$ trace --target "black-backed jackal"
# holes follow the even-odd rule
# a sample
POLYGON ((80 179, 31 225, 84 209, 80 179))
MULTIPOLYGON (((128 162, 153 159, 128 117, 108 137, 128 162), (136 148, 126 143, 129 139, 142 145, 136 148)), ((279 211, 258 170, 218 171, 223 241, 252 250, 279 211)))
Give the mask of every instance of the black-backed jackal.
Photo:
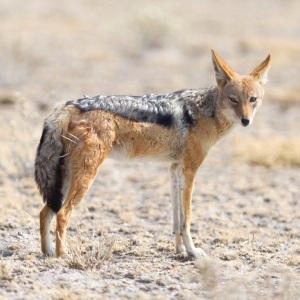
POLYGON ((161 95, 150 94, 142 96, 105 96, 85 97, 76 101, 70 101, 59 107, 45 120, 43 133, 37 151, 35 163, 35 179, 46 204, 40 214, 41 251, 47 256, 62 256, 64 252, 64 245, 66 230, 72 211, 80 202, 86 194, 96 175, 100 165, 107 156, 119 160, 144 160, 166 162, 170 163, 171 187, 171 195, 173 210, 173 229, 175 236, 175 253, 186 253, 192 257, 205 255, 202 250, 194 246, 190 232, 192 190, 196 172, 214 144, 222 138, 237 124, 247 126, 251 123, 256 112, 261 104, 264 92, 263 87, 267 80, 267 74, 270 64, 270 55, 247 76, 237 74, 212 50, 212 58, 217 84, 214 88, 195 90, 184 90, 169 94, 161 95), (57 222, 56 233, 56 249, 51 248, 50 237, 50 223, 55 213, 57 222))

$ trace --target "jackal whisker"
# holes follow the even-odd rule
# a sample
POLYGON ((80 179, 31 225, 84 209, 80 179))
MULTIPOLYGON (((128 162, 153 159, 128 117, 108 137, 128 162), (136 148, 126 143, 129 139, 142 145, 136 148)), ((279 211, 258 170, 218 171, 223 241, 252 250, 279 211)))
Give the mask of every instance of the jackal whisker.
POLYGON ((78 144, 76 142, 67 137, 63 135, 61 135, 62 137, 68 140, 73 143, 78 144))

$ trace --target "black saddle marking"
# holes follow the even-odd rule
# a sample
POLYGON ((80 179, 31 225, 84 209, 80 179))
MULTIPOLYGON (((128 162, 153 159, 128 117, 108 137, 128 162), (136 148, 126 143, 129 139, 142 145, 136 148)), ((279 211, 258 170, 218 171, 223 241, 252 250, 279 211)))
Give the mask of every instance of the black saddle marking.
POLYGON ((80 109, 83 112, 95 110, 101 110, 113 113, 137 122, 153 123, 167 127, 171 127, 175 125, 177 121, 181 121, 187 126, 194 124, 196 119, 194 109, 196 108, 196 104, 191 101, 185 99, 180 95, 185 91, 180 91, 172 94, 159 95, 149 94, 142 96, 100 96, 100 95, 92 97, 86 96, 75 101, 73 100, 67 102, 66 105, 73 105, 80 109))

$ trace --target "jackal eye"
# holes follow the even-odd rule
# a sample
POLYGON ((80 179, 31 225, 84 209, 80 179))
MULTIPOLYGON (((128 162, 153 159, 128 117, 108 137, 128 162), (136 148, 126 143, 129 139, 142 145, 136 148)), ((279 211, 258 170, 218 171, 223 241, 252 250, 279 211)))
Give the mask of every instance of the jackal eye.
POLYGON ((232 97, 229 97, 230 102, 234 104, 237 104, 238 103, 236 99, 232 97))
POLYGON ((256 102, 257 98, 258 97, 252 97, 250 98, 250 102, 253 102, 251 103, 256 102))

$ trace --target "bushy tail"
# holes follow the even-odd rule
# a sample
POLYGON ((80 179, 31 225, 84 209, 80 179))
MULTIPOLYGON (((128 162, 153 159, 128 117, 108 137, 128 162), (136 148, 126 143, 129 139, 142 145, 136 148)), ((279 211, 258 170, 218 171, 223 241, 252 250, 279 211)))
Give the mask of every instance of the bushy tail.
POLYGON ((67 127, 69 122, 69 118, 56 117, 57 114, 52 114, 45 122, 42 135, 37 150, 35 162, 35 180, 45 203, 56 213, 60 210, 63 200, 62 188, 63 184, 63 170, 64 158, 62 157, 64 153, 63 145, 61 140, 61 136, 65 130, 63 127, 67 127))

